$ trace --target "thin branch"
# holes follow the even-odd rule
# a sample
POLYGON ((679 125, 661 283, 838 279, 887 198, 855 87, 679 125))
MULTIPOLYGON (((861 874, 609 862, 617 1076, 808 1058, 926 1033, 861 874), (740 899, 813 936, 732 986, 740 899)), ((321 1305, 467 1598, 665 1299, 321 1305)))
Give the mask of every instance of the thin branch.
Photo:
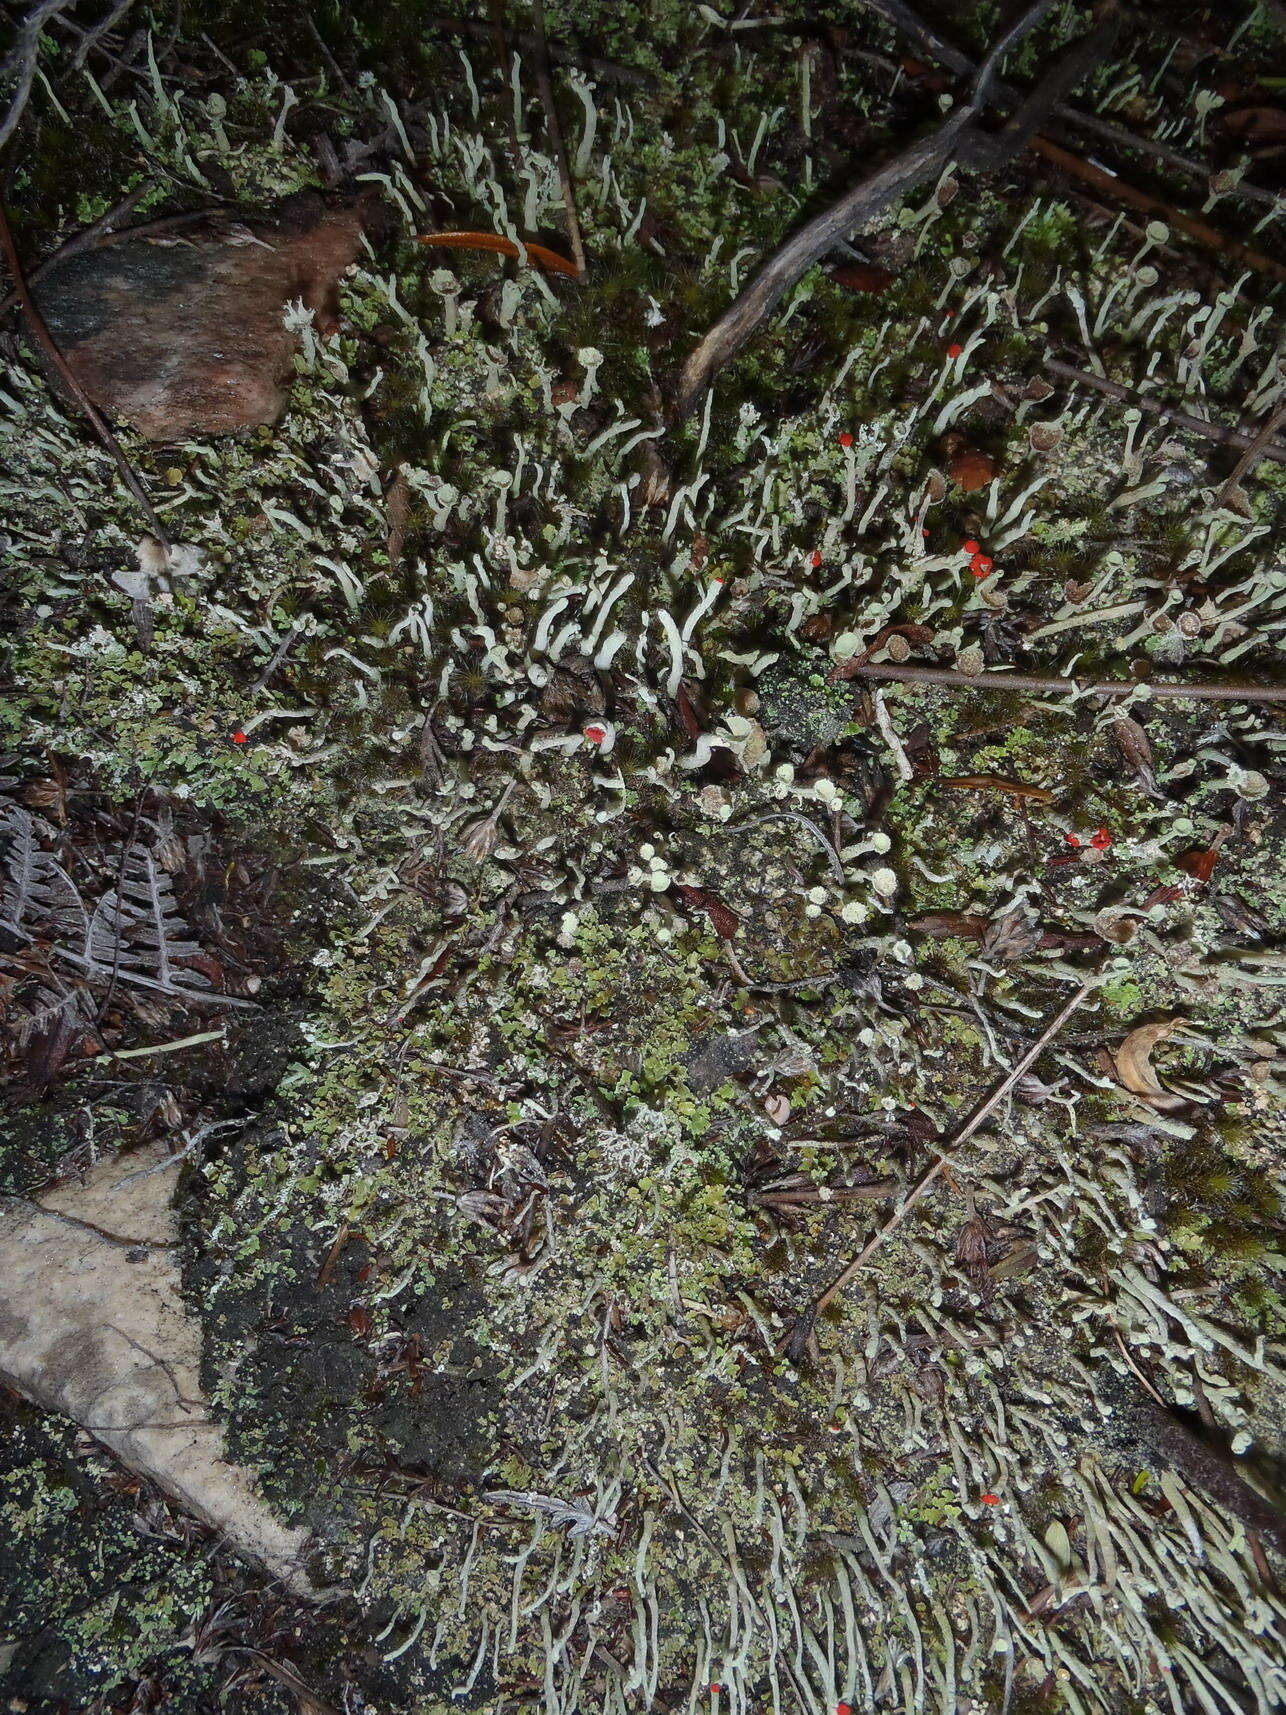
MULTIPOLYGON (((89 226, 72 235, 40 262, 26 271, 27 285, 32 286, 53 266, 119 235, 113 231, 119 222, 131 213, 156 187, 155 181, 147 181, 137 187, 106 213, 89 226)), ((0 300, 0 316, 5 315, 20 302, 16 289, 0 300)))
POLYGON ((154 536, 168 552, 169 538, 140 481, 111 428, 93 403, 71 366, 64 357, 31 297, 4 209, 0 204, 0 244, 22 309, 32 332, 86 416, 102 444, 113 458, 129 491, 144 514, 154 536))
MULTIPOLYGON (((1085 112, 1069 104, 1058 107, 1058 116, 1072 126, 1125 148, 1133 148, 1152 156, 1175 170, 1209 184, 1210 174, 1209 169, 1154 138, 1096 114, 1085 112)), ((1278 209, 1281 199, 1277 194, 1258 185, 1241 182, 1230 187, 1226 194, 1258 203, 1271 209, 1278 209)))
MULTIPOLYGON (((1102 55, 1117 24, 1111 10, 1103 20, 1059 57, 1021 106, 1010 126, 998 136, 989 136, 973 126, 981 107, 970 101, 962 104, 927 136, 914 143, 790 236, 767 260, 736 299, 688 356, 679 380, 677 415, 687 414, 718 371, 755 332, 775 306, 812 265, 888 205, 934 174, 946 161, 959 155, 971 164, 987 167, 1001 165, 1028 142, 1031 129, 1046 117, 1051 103, 1066 95, 1069 85, 1081 80, 1102 55)), ((1044 16, 1046 0, 1036 0, 1017 25, 1002 35, 975 73, 975 86, 986 100, 997 64, 1011 45, 1044 16)))
POLYGON ((1130 680, 1092 680, 1052 674, 1034 674, 985 671, 971 675, 957 669, 865 663, 851 669, 846 665, 834 677, 948 686, 989 691, 1068 692, 1106 697, 1125 696, 1139 691, 1158 699, 1268 703, 1286 703, 1286 687, 1223 682, 1176 684, 1130 680))
POLYGON ((1240 263, 1279 282, 1286 282, 1286 266, 1195 217, 1175 208, 1164 200, 1138 188, 1105 169, 1083 159, 1043 136, 1031 138, 1030 147, 1052 165, 1100 192, 1139 211, 1159 218, 1182 231, 1197 244, 1231 261, 1240 263))
POLYGON ((0 69, 0 88, 12 83, 14 87, 7 109, 0 121, 0 149, 4 146, 19 124, 28 102, 38 63, 40 37, 46 25, 59 13, 67 8, 75 0, 40 0, 18 25, 14 45, 0 69))
POLYGON ((934 174, 951 154, 962 132, 976 114, 972 106, 962 106, 931 133, 895 156, 892 160, 809 221, 779 247, 689 355, 679 381, 678 414, 687 414, 714 376, 756 330, 788 290, 829 250, 899 197, 934 174))
POLYGON ((960 1127, 954 1132, 935 1162, 920 1179, 884 1227, 880 1228, 814 1303, 811 1314, 815 1318, 856 1275, 874 1252, 896 1230, 950 1162, 952 1152, 969 1139, 1009 1093, 1093 990, 1094 984, 1088 981, 1079 987, 1044 1029, 1030 1049, 974 1108, 960 1127))
MULTIPOLYGON (((1064 51, 1032 90, 1023 98, 998 137, 977 138, 976 159, 978 164, 995 170, 1011 161, 1035 140, 1035 134, 1057 109, 1065 97, 1078 87, 1101 60, 1105 58, 1117 34, 1119 23, 1114 7, 1109 7, 1094 28, 1064 51)), ((985 64, 979 74, 980 81, 986 72, 985 64)))
MULTIPOLYGON (((1051 373, 1092 388, 1108 396, 1173 422, 1178 426, 1223 445, 1246 451, 1252 446, 1258 437, 1240 430, 1230 428, 1190 414, 1168 405, 1150 395, 1077 368, 1052 357, 1046 357, 1043 364, 1051 373)), ((1286 463, 1286 448, 1266 442, 1258 449, 1258 456, 1286 463)))
POLYGON ((568 238, 573 260, 578 274, 583 276, 586 271, 586 259, 576 207, 574 189, 557 111, 550 67, 550 54, 546 31, 543 0, 532 0, 532 16, 538 43, 535 56, 537 82, 545 115, 551 148, 556 163, 565 210, 568 238))
POLYGON ((279 645, 266 667, 248 688, 245 695, 247 702, 266 686, 279 667, 286 659, 305 630, 305 626, 301 623, 293 626, 279 645))
MULTIPOLYGON (((942 37, 902 0, 861 0, 868 7, 912 40, 925 54, 959 78, 974 76, 976 68, 973 58, 942 37)), ((1060 101, 1054 110, 1059 120, 1124 147, 1133 147, 1150 154, 1178 171, 1208 180, 1208 170, 1164 144, 1096 114, 1083 111, 1068 102, 1060 101)), ((1245 183, 1233 186, 1228 194, 1242 197, 1276 209, 1280 200, 1274 192, 1245 183)), ((990 81, 993 99, 1018 102, 1021 92, 997 76, 990 81)))
POLYGON ((1227 501, 1233 489, 1246 477, 1252 473, 1262 457, 1269 456, 1273 439, 1278 430, 1286 420, 1286 398, 1267 417, 1244 451, 1219 492, 1216 504, 1222 504, 1227 501))
POLYGON ((991 87, 997 76, 1000 63, 1011 49, 1035 28, 1053 8, 1054 0, 1036 0, 994 43, 974 76, 970 92, 970 101, 979 108, 988 100, 991 87))
MULTIPOLYGON (((116 4, 98 24, 87 30, 80 32, 80 41, 71 63, 72 69, 79 70, 84 66, 89 54, 102 38, 109 34, 130 8, 134 0, 116 0, 116 4)), ((63 20, 69 24, 71 20, 63 20)))
POLYGON ((971 57, 940 36, 903 0, 861 0, 861 3, 878 13, 897 29, 909 37, 932 58, 959 77, 972 76, 977 68, 971 57))

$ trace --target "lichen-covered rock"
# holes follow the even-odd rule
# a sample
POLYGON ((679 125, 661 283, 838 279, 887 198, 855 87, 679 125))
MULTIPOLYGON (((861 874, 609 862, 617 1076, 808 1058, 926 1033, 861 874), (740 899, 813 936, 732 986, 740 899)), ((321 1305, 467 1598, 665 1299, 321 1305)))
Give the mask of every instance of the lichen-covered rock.
POLYGON ((353 206, 326 206, 319 197, 304 194, 287 200, 274 217, 240 220, 213 212, 207 221, 120 242, 68 258, 48 271, 34 289, 39 308, 60 348, 93 402, 111 417, 123 418, 151 440, 165 441, 250 428, 274 422, 284 409, 298 331, 287 325, 286 306, 300 301, 322 332, 337 326, 339 275, 357 256, 362 230, 361 213, 353 206))

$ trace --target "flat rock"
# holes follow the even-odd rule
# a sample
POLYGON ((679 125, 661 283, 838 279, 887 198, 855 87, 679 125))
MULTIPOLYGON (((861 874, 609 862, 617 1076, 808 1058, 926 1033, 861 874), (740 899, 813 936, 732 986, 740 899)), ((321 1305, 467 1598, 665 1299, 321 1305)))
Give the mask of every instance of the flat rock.
POLYGON ((101 1162, 83 1180, 33 1199, 0 1198, 0 1379, 44 1407, 70 1416, 132 1468, 148 1477, 304 1598, 318 1596, 305 1567, 310 1543, 307 1532, 279 1521, 255 1489, 252 1473, 228 1460, 221 1426, 212 1415, 200 1384, 201 1332, 182 1295, 177 1254, 178 1224, 171 1204, 180 1167, 159 1144, 126 1159, 101 1162))
POLYGON ((272 424, 284 411, 299 334, 284 323, 286 306, 297 300, 313 312, 320 332, 337 327, 339 278, 358 253, 364 223, 357 206, 335 206, 307 192, 290 199, 272 215, 244 219, 216 212, 198 224, 114 242, 52 266, 32 291, 56 342, 91 398, 107 416, 126 420, 150 440, 163 442, 272 424))

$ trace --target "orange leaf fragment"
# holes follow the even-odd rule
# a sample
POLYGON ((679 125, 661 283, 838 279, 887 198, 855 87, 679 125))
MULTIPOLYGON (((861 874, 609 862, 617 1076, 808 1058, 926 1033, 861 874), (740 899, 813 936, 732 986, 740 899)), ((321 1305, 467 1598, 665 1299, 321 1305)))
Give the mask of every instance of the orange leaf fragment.
POLYGON ((884 293, 893 282, 895 277, 892 272, 880 266, 863 263, 855 263, 842 266, 833 270, 831 277, 835 283, 850 290, 875 295, 884 293))
POLYGON ((1218 860, 1219 852, 1217 846, 1207 849, 1194 849, 1181 855, 1175 860, 1176 866, 1200 883, 1205 883, 1209 881, 1218 860))
POLYGON ((526 242, 520 247, 517 242, 503 235, 481 231, 444 231, 419 235, 419 242, 428 246, 488 251, 519 259, 524 250, 528 259, 548 271, 559 273, 572 278, 580 277, 575 265, 551 249, 534 242, 526 242))

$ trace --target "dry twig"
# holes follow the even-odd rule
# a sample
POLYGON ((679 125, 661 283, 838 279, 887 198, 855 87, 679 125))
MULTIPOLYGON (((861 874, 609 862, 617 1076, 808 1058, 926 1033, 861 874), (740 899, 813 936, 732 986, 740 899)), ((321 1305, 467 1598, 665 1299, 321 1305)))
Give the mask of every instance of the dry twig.
POLYGON ((1173 207, 1162 199, 1142 190, 1091 162, 1085 160, 1043 136, 1033 136, 1029 145, 1048 162, 1101 193, 1177 228, 1202 247, 1280 282, 1286 281, 1286 266, 1199 219, 1173 207))
POLYGON ((690 354, 679 379, 678 415, 688 413, 714 376, 765 320, 774 307, 810 267, 889 204, 923 182, 957 154, 975 165, 990 167, 1002 164, 1021 148, 1034 128, 1102 53, 1116 24, 1112 13, 1059 59, 1022 105, 1010 127, 992 137, 973 126, 983 104, 990 99, 993 73, 1002 56, 1046 14, 1047 0, 1037 0, 1015 25, 1003 34, 974 73, 972 96, 927 136, 916 141, 789 237, 770 257, 690 354))
POLYGON ((1234 468, 1221 488, 1217 497, 1217 505, 1226 503, 1234 488, 1255 469, 1261 458, 1275 454, 1280 459, 1282 454, 1272 447, 1271 443, 1278 430, 1286 420, 1286 399, 1285 398, 1267 417, 1242 454, 1234 468))
POLYGON ((71 0, 38 0, 37 4, 18 25, 13 46, 0 67, 0 88, 12 84, 13 90, 8 107, 0 121, 0 147, 4 146, 17 127, 25 110, 37 68, 40 37, 46 25, 71 4, 71 0))
POLYGON ((867 663, 850 671, 846 663, 844 677, 922 684, 943 685, 991 691, 1023 691, 1027 692, 1070 691, 1097 696, 1122 696, 1141 691, 1157 699, 1277 703, 1286 702, 1286 686, 1263 686, 1241 683, 1170 684, 1130 680, 1096 681, 1052 674, 1032 674, 986 671, 971 675, 957 669, 867 663))
MULTIPOLYGON (((1045 357, 1044 365, 1051 373, 1092 388, 1110 397, 1173 422, 1178 426, 1222 445, 1248 450, 1259 437, 1200 418, 1159 401, 1152 396, 1065 363, 1053 357, 1045 357)), ((1286 448, 1272 444, 1270 439, 1258 448, 1257 455, 1286 463, 1286 448)))
POLYGON ((586 270, 586 260, 576 207, 574 190, 556 106, 550 67, 550 54, 546 31, 543 0, 532 0, 533 21, 537 38, 536 61, 537 82, 545 115, 551 148, 558 171, 565 210, 569 245, 578 275, 583 276, 586 270))
POLYGON ((952 1152, 969 1139, 1009 1093, 1093 990, 1093 983, 1087 982, 1081 985, 1046 1026, 1030 1049, 978 1104, 951 1137, 937 1159, 919 1180, 885 1226, 879 1229, 811 1307, 811 1317, 815 1318, 856 1275, 874 1252, 893 1233, 950 1163, 952 1152))
MULTIPOLYGON (((1125 148, 1134 148, 1151 155, 1177 171, 1209 181, 1209 171, 1167 145, 1094 113, 1086 112, 1063 100, 1053 108, 1057 117, 1066 123, 1125 148)), ((976 69, 973 58, 942 37, 901 0, 861 0, 910 38, 925 54, 958 77, 970 77, 976 69)), ((1242 183, 1232 187, 1229 193, 1274 209, 1280 200, 1274 192, 1255 185, 1242 183)), ((1017 103, 1021 93, 998 76, 991 81, 996 98, 1017 103)))
MULTIPOLYGON (((107 242, 131 235, 115 232, 118 223, 134 210, 143 199, 155 189, 155 181, 146 181, 133 190, 104 215, 87 227, 72 235, 36 265, 26 270, 26 280, 29 287, 57 263, 107 242)), ((19 294, 14 289, 0 301, 0 317, 19 303, 19 294)))

